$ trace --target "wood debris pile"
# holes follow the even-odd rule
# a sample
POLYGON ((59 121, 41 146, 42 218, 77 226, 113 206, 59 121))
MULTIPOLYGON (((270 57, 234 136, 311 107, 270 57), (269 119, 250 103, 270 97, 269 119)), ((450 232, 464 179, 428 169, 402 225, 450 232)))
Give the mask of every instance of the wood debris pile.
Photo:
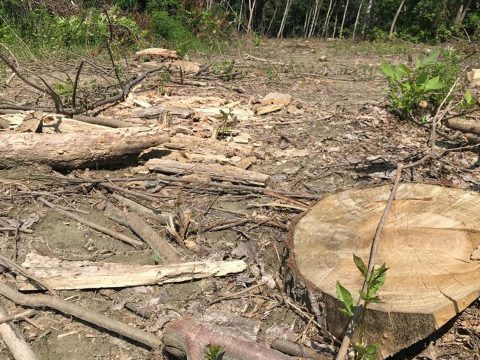
MULTIPOLYGON (((0 256, 0 264, 16 276, 8 278, 15 286, 1 282, 0 294, 16 304, 32 308, 51 309, 155 350, 162 345, 167 352, 181 358, 202 359, 205 348, 213 344, 219 345, 230 359, 289 359, 305 351, 285 339, 277 345, 284 353, 259 343, 232 336, 187 317, 170 323, 158 336, 63 299, 59 290, 96 290, 109 299, 119 299, 119 293, 112 290, 190 282, 196 280, 240 274, 251 268, 246 260, 231 258, 207 258, 200 256, 201 248, 191 237, 191 232, 215 232, 245 224, 288 231, 288 224, 253 211, 253 215, 234 214, 241 219, 200 227, 184 203, 181 192, 174 195, 162 188, 172 185, 187 191, 240 194, 256 194, 279 200, 251 205, 258 207, 290 209, 303 212, 309 204, 302 199, 316 199, 315 195, 272 190, 269 186, 270 176, 254 169, 256 161, 265 157, 262 141, 253 141, 247 126, 263 123, 265 114, 282 111, 302 113, 301 104, 293 100, 290 95, 271 93, 261 100, 250 100, 230 98, 161 93, 158 88, 171 82, 159 79, 144 86, 142 81, 131 88, 124 99, 101 111, 101 115, 67 114, 36 110, 1 111, 0 120, 0 169, 37 166, 50 168, 47 181, 57 185, 41 191, 32 190, 29 181, 0 179, 0 186, 14 198, 24 202, 23 194, 31 197, 41 215, 27 223, 8 217, 0 217, 0 230, 8 236, 38 236, 32 227, 53 213, 86 229, 136 251, 148 251, 155 259, 156 265, 104 261, 113 254, 97 252, 98 245, 90 238, 83 247, 97 255, 86 260, 62 259, 43 249, 29 249, 20 265, 4 256, 0 256), (127 176, 118 178, 96 176, 95 170, 130 166, 127 176), (166 198, 175 200, 173 211, 158 210, 159 202, 166 198), (82 193, 90 200, 90 210, 72 197, 82 193)), ((185 86, 199 86, 199 81, 194 78, 201 70, 202 65, 178 59, 176 53, 162 49, 147 49, 136 54, 137 58, 150 61, 138 63, 140 68, 157 68, 162 65, 174 72, 179 71, 185 86)), ((17 359, 37 359, 21 336, 16 339, 9 338, 8 331, 16 331, 13 325, 2 324, 0 332, 10 348, 19 347, 20 354, 12 352, 17 359)), ((125 307, 142 318, 154 318, 154 312, 129 302, 125 307)), ((261 270, 262 280, 256 288, 276 289, 276 281, 261 270)), ((306 316, 302 309, 275 294, 274 304, 291 304, 301 316, 306 316)), ((27 320, 31 312, 13 315, 27 320)), ((0 308, 1 317, 9 317, 7 310, 0 308)), ((214 210, 213 202, 206 211, 214 210)), ((291 156, 283 152, 275 156, 291 156)))

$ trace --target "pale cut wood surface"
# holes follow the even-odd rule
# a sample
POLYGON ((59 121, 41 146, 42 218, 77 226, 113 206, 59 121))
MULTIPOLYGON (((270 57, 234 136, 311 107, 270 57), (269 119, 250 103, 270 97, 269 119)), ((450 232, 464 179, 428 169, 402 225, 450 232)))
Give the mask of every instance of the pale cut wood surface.
MULTIPOLYGON (((55 289, 83 289, 112 288, 181 282, 215 276, 220 277, 244 271, 247 264, 243 260, 224 261, 203 261, 164 265, 136 265, 82 261, 66 261, 30 253, 22 265, 31 273, 42 279, 48 279, 50 286, 55 289)), ((31 283, 19 277, 19 290, 35 290, 31 283)))
POLYGON ((80 167, 111 164, 124 157, 138 154, 147 148, 158 145, 168 140, 167 136, 160 132, 144 127, 107 130, 88 134, 82 133, 67 133, 49 134, 27 133, 14 133, 10 132, 0 133, 0 168, 25 164, 46 164, 55 169, 72 169, 80 167))
MULTIPOLYGON (((37 360, 37 357, 23 337, 21 331, 11 322, 7 322, 0 325, 0 335, 4 342, 7 346, 14 359, 19 360, 37 360)), ((5 318, 10 317, 3 305, 0 305, 0 318, 5 318)))
POLYGON ((258 172, 246 170, 236 167, 228 165, 192 163, 183 163, 171 160, 157 159, 151 159, 146 162, 145 166, 151 171, 156 171, 169 174, 179 174, 183 175, 198 174, 206 175, 215 180, 220 180, 265 186, 269 176, 258 172))
MULTIPOLYGON (((377 264, 385 263, 388 268, 385 285, 379 293, 383 303, 370 305, 375 314, 369 319, 373 339, 377 336, 382 344, 384 355, 394 352, 426 336, 463 310, 480 296, 480 263, 470 259, 480 243, 480 194, 433 185, 415 184, 401 184, 381 238, 377 258, 377 264)), ((373 236, 391 190, 390 185, 367 189, 351 190, 327 196, 302 217, 295 227, 291 244, 297 272, 315 288, 328 296, 335 298, 335 284, 338 279, 358 299, 358 290, 362 285, 362 279, 352 260, 353 252, 367 262, 373 236)), ((342 327, 333 323, 335 316, 329 315, 331 320, 330 327, 341 336, 342 327)))

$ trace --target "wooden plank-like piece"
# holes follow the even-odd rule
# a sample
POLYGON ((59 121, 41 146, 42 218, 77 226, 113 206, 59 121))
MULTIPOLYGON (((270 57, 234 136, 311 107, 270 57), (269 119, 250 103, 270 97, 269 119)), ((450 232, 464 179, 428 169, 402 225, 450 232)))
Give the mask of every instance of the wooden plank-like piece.
POLYGON ((0 168, 26 164, 46 164, 55 169, 73 169, 82 167, 107 165, 123 160, 127 156, 137 155, 147 148, 158 145, 168 140, 168 137, 161 132, 143 127, 109 130, 92 133, 66 133, 50 134, 28 133, 0 133, 0 168))
MULTIPOLYGON (((247 266, 243 260, 223 261, 204 261, 183 263, 167 265, 135 265, 111 263, 101 263, 85 261, 66 261, 29 253, 22 265, 32 274, 42 279, 48 279, 49 285, 55 289, 86 289, 111 288, 183 282, 210 277, 220 277, 244 271, 247 266)), ((17 279, 21 290, 35 290, 36 288, 30 283, 19 276, 17 279)))
POLYGON ((253 171, 245 170, 234 166, 213 164, 189 163, 183 163, 171 160, 157 159, 151 159, 146 162, 145 166, 150 170, 168 174, 179 174, 183 175, 198 174, 206 175, 215 180, 227 181, 265 186, 269 176, 264 174, 253 171))
POLYGON ((228 157, 238 156, 241 157, 245 157, 252 156, 253 152, 253 147, 249 145, 243 145, 227 142, 187 135, 181 134, 177 134, 170 138, 167 143, 162 144, 160 148, 164 148, 174 150, 178 150, 187 151, 192 153, 205 154, 211 154, 224 155, 228 157))

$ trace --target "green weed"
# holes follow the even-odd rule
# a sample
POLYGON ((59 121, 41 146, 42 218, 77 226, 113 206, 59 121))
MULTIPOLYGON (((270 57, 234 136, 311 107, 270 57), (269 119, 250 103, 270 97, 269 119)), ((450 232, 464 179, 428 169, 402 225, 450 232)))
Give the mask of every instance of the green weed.
POLYGON ((390 108, 392 111, 407 119, 414 117, 419 106, 422 102, 424 108, 427 107, 434 113, 455 82, 458 74, 458 64, 459 58, 457 53, 452 49, 438 51, 434 51, 417 60, 413 66, 408 66, 404 64, 394 65, 390 63, 383 63, 380 68, 383 74, 387 77, 389 85, 388 96, 391 103, 390 108))
POLYGON ((220 360, 222 359, 225 352, 224 351, 223 347, 220 345, 209 344, 207 347, 206 352, 205 350, 204 360, 220 360))
MULTIPOLYGON (((368 274, 368 270, 363 260, 354 254, 353 255, 353 259, 356 266, 360 272, 364 280, 365 286, 365 290, 359 290, 360 299, 364 300, 364 309, 365 309, 372 303, 380 303, 380 297, 376 294, 383 286, 385 281, 387 269, 384 264, 377 269, 374 269, 371 274, 368 274)), ((363 339, 365 310, 364 310, 357 326, 358 326, 359 332, 358 341, 353 344, 355 360, 375 360, 377 357, 377 346, 373 344, 365 344, 363 339)), ((337 281, 336 286, 336 294, 338 299, 342 302, 343 307, 338 310, 349 318, 353 318, 355 310, 355 304, 352 294, 337 281)))

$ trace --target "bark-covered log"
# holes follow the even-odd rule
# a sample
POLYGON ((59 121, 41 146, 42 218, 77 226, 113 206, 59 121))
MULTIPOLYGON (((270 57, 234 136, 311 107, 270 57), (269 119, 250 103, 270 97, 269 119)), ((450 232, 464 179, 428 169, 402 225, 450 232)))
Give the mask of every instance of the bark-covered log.
POLYGON ((96 167, 118 163, 133 155, 137 155, 147 148, 158 145, 168 140, 167 136, 160 132, 145 127, 141 128, 132 128, 113 130, 109 130, 88 134, 82 133, 52 134, 24 133, 0 133, 0 168, 26 164, 46 164, 55 169, 71 169, 87 167, 96 167))
POLYGON ((160 159, 151 159, 146 162, 145 166, 151 171, 156 171, 168 174, 179 174, 183 175, 198 174, 207 176, 214 180, 229 181, 239 183, 251 184, 265 186, 269 176, 258 172, 241 169, 237 167, 227 165, 223 166, 218 164, 186 163, 182 163, 177 161, 160 159))
POLYGON ((216 345, 221 347, 221 351, 225 354, 221 358, 225 360, 292 360, 293 358, 278 351, 261 345, 257 343, 245 340, 238 336, 231 335, 189 319, 180 319, 169 324, 163 334, 163 341, 166 351, 181 359, 196 360, 203 360, 209 345, 216 345))
POLYGON ((480 124, 476 121, 471 121, 460 119, 449 119, 444 122, 444 125, 453 130, 456 130, 465 133, 469 133, 477 135, 480 135, 480 124))

